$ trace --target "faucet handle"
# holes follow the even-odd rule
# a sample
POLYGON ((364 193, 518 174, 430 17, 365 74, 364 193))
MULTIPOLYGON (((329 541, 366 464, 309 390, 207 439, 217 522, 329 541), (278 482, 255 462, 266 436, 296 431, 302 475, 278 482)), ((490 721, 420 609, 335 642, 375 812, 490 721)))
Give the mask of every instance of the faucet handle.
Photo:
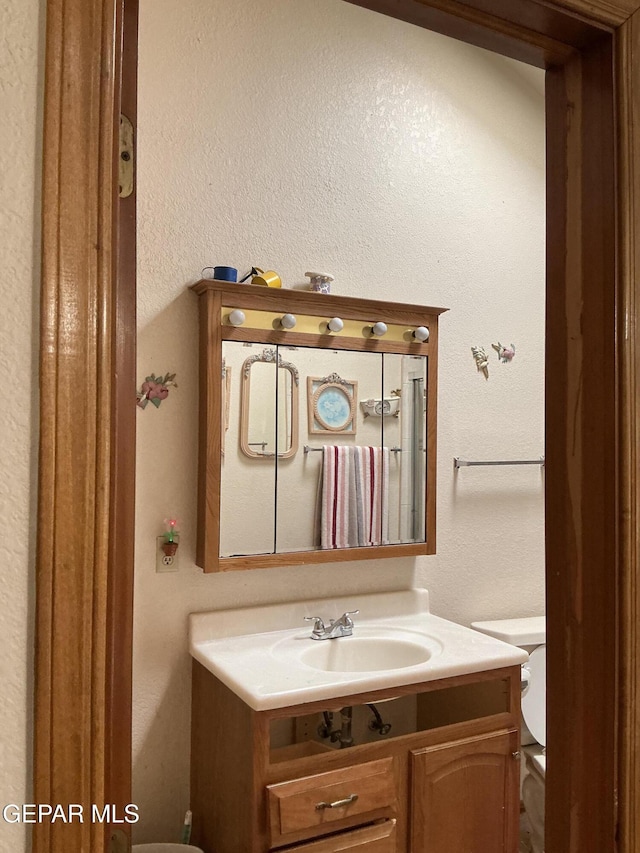
POLYGON ((314 621, 313 633, 323 633, 326 629, 324 622, 322 618, 317 616, 305 616, 304 621, 314 621))
POLYGON ((348 611, 343 614, 336 622, 341 622, 347 627, 353 627, 354 623, 350 616, 359 614, 359 609, 357 609, 353 611, 348 611))

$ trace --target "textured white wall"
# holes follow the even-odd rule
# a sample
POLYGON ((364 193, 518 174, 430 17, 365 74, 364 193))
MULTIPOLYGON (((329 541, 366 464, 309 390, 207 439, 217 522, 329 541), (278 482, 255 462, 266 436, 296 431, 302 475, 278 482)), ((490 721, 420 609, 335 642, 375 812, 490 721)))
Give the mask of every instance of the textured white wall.
MULTIPOLYGON (((0 515, 4 532, 3 541, 2 584, 0 588, 0 690, 0 805, 29 802, 31 785, 32 671, 36 474, 37 452, 37 382, 41 131, 42 73, 41 19, 44 15, 45 0, 0 0, 0 102, 3 108, 0 129, 0 170, 3 198, 0 207, 0 264, 2 271, 2 311, 0 315, 0 363, 2 367, 2 405, 0 409, 0 435, 3 443, 0 458, 0 515)), ((28 849, 28 837, 23 826, 9 824, 0 819, 0 852, 15 853, 28 849)))
POLYGON ((543 452, 544 259, 544 125, 542 72, 335 0, 148 0, 141 7, 139 150, 139 381, 151 372, 176 371, 179 386, 160 407, 139 411, 134 676, 134 796, 142 815, 136 840, 175 840, 188 799, 190 671, 186 631, 189 611, 321 595, 423 585, 430 588, 434 612, 462 622, 543 612, 543 511, 541 471, 536 468, 464 469, 454 476, 451 457, 488 458, 536 457, 543 452), (450 307, 441 321, 438 500, 438 553, 436 557, 204 576, 194 567, 197 421, 197 299, 186 288, 208 264, 229 264, 246 271, 252 264, 278 269, 287 287, 302 285, 306 269, 327 269, 335 275, 334 293, 450 307), (169 512, 182 519, 181 570, 177 574, 155 575, 154 540, 169 512), (470 346, 483 345, 491 354, 489 382, 476 373, 470 346), (518 352, 512 365, 499 365, 490 344, 515 342, 518 352))

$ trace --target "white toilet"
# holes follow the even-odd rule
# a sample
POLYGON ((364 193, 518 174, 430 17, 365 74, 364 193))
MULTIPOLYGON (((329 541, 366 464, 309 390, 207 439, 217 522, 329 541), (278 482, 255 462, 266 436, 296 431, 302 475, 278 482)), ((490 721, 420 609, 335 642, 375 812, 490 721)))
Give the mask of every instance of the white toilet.
POLYGON ((546 755, 546 620, 543 616, 472 623, 472 628, 508 643, 524 649, 530 654, 529 661, 522 665, 522 749, 525 759, 524 776, 522 784, 522 798, 529 825, 529 850, 533 853, 544 853, 544 818, 546 755))

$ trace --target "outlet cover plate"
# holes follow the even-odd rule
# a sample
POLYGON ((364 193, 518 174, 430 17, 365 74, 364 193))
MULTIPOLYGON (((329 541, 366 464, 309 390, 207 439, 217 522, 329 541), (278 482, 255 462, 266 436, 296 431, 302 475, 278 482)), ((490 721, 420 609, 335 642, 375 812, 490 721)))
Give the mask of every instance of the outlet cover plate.
MULTIPOLYGON (((179 568, 179 561, 180 547, 173 556, 166 556, 161 546, 165 543, 165 537, 161 535, 156 538, 156 573, 178 572, 179 568)), ((174 541, 179 544, 179 536, 176 535, 174 541)))

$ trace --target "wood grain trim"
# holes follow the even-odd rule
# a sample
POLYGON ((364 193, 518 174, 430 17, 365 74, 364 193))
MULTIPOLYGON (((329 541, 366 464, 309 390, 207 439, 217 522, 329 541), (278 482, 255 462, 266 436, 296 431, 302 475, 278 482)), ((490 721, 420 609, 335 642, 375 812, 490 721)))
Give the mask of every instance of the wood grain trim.
POLYGON ((506 0, 376 0, 346 0, 352 3, 476 45, 540 67, 562 64, 574 50, 580 51, 590 47, 599 32, 612 32, 626 21, 640 6, 636 0, 506 0))
MULTIPOLYGON (((339 549, 308 551, 285 552, 281 553, 219 558, 217 567, 218 571, 231 571, 280 567, 284 564, 289 567, 371 559, 408 557, 429 554, 428 543, 418 543, 376 546, 368 546, 339 549)), ((205 571, 211 571, 206 565, 205 571)))
POLYGON ((197 521, 198 519, 196 563, 207 571, 215 570, 218 566, 220 542, 219 520, 220 514, 220 478, 222 401, 221 396, 222 366, 220 312, 221 300, 220 294, 209 290, 201 299, 199 329, 200 341, 199 354, 199 437, 197 521))
POLYGON ((256 737, 256 715, 249 707, 197 662, 192 660, 191 743, 191 806, 194 816, 192 844, 200 846, 206 850, 252 850, 252 837, 259 832, 263 810, 253 793, 256 776, 254 769, 257 754, 268 749, 268 742, 258 743, 256 737), (212 727, 213 720, 226 721, 223 737, 216 737, 212 727))
MULTIPOLYGON (((431 681, 414 683, 364 692, 356 694, 352 693, 330 699, 321 700, 258 712, 269 720, 309 714, 325 710, 339 710, 346 705, 354 705, 380 702, 390 698, 428 693, 448 688, 480 683, 505 681, 509 683, 505 689, 511 690, 513 681, 520 685, 521 672, 519 666, 511 666, 437 679, 431 681)), ((491 715, 492 725, 496 728, 503 724, 509 728, 518 724, 518 716, 515 708, 507 712, 491 715), (496 722, 497 719, 507 722, 496 722)), ((419 732, 424 735, 426 730, 419 732)))
MULTIPOLYGON (((119 817, 124 813, 124 807, 131 802, 132 700, 133 592, 134 566, 135 512, 136 408, 132 403, 136 392, 136 173, 134 168, 134 191, 129 197, 117 199, 117 271, 114 284, 114 301, 113 348, 115 377, 112 414, 112 431, 111 530, 118 533, 110 538, 107 620, 107 678, 106 723, 107 763, 105 789, 110 803, 116 804, 119 817)), ((123 30, 121 110, 134 125, 134 158, 135 162, 137 100, 138 0, 121 0, 117 9, 123 13, 123 30)), ((107 833, 116 830, 130 836, 131 824, 106 826, 107 833)))
POLYGON ((617 643, 616 630, 618 558, 616 340, 616 262, 612 39, 608 37, 561 68, 547 72, 547 301, 545 519, 546 534, 547 674, 550 698, 547 716, 548 750, 563 773, 547 773, 547 849, 573 853, 590 849, 611 853, 615 848, 614 793, 616 777, 616 689, 617 643))
POLYGON ((426 492, 427 498, 425 504, 426 518, 425 522, 427 554, 431 555, 436 554, 437 533, 436 528, 437 504, 437 417, 438 395, 438 337, 439 333, 438 324, 434 323, 430 328, 430 342, 432 349, 427 365, 427 376, 426 399, 427 405, 426 422, 426 447, 427 455, 426 478, 426 492))
POLYGON ((640 283, 640 245, 638 203, 640 196, 640 97, 638 91, 640 76, 640 11, 617 32, 617 84, 619 96, 618 132, 619 178, 619 253, 620 286, 619 307, 621 320, 619 333, 621 418, 620 423, 620 509, 621 527, 620 652, 621 686, 620 694, 619 839, 619 853, 635 853, 640 836, 640 691, 638 664, 640 657, 640 634, 638 628, 640 613, 640 589, 637 573, 640 550, 638 509, 640 498, 637 472, 640 455, 640 443, 638 383, 640 376, 640 353, 637 346, 639 301, 637 296, 640 283))
MULTIPOLYGON (((41 394, 37 567, 34 803, 101 803, 105 802, 107 607, 110 508, 112 477, 111 402, 114 391, 113 348, 114 218, 115 196, 114 163, 119 91, 118 10, 115 0, 49 0, 47 7, 46 74, 43 181, 43 244, 40 382, 41 394)), ((34 824, 33 853, 62 853, 71 849, 101 853, 105 848, 105 827, 88 822, 63 825, 34 824)))
POLYGON ((414 325, 417 317, 443 314, 449 309, 436 307, 328 294, 320 294, 315 292, 282 288, 268 288, 256 285, 242 285, 216 280, 201 280, 189 288, 199 296, 207 292, 218 293, 221 298, 221 304, 233 308, 248 308, 269 312, 282 312, 283 304, 289 312, 329 318, 338 315, 345 318, 360 319, 364 322, 375 322, 379 320, 414 325))
POLYGON ((640 4, 635 0, 617 0, 613 2, 606 0, 560 0, 560 2, 542 2, 538 0, 538 4, 564 13, 568 12, 577 15, 582 19, 599 25, 603 25, 613 29, 620 26, 640 8, 640 4))
POLYGON ((503 3, 496 0, 461 2, 452 0, 346 0, 354 5, 364 7, 433 31, 541 68, 562 64, 578 49, 588 43, 593 37, 594 28, 590 24, 572 20, 545 8, 542 22, 537 21, 536 4, 527 0, 511 0, 503 3), (517 9, 513 12, 509 6, 515 2, 517 9))

